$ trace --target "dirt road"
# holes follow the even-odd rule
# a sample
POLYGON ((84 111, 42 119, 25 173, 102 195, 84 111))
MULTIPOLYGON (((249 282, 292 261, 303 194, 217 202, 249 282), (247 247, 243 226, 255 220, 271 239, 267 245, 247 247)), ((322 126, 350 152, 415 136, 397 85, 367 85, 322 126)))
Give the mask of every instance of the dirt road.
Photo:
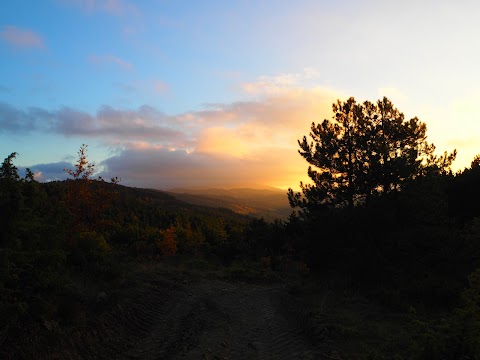
POLYGON ((122 354, 118 354, 121 359, 304 359, 331 359, 336 358, 325 344, 318 343, 305 329, 298 311, 294 309, 285 286, 278 284, 248 284, 241 282, 230 282, 218 280, 203 280, 192 283, 186 283, 179 287, 170 289, 170 300, 144 311, 150 314, 153 325, 147 335, 136 342, 122 354))
MULTIPOLYGON (((286 286, 278 283, 256 284, 215 279, 169 279, 162 276, 142 280, 144 284, 127 299, 99 316, 94 325, 76 330, 67 334, 52 334, 56 344, 50 348, 34 350, 36 357, 47 359, 186 359, 279 359, 340 359, 324 339, 315 335, 303 312, 288 293, 286 286)), ((28 354, 11 358, 30 358, 28 354)))

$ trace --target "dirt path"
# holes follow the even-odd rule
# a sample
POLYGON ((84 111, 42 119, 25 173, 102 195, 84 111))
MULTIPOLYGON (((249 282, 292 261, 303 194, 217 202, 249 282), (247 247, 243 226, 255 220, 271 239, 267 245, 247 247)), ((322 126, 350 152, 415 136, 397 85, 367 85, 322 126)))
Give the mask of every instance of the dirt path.
MULTIPOLYGON (((304 328, 301 319, 297 318, 298 312, 289 309, 288 294, 285 286, 277 284, 247 284, 240 282, 229 282, 218 280, 202 280, 198 282, 184 284, 177 289, 172 289, 170 300, 166 300, 163 305, 152 309, 150 321, 156 319, 148 334, 123 353, 117 355, 122 359, 335 359, 326 346, 313 339, 304 328)), ((142 326, 141 322, 136 326, 142 326)))
POLYGON ((340 359, 327 343, 309 323, 309 319, 288 293, 286 286, 278 283, 256 284, 207 278, 198 279, 172 278, 160 275, 154 276, 137 277, 136 285, 122 301, 101 315, 90 326, 69 330, 48 331, 40 329, 32 334, 42 334, 41 340, 35 341, 36 346, 26 347, 34 336, 29 336, 7 351, 6 359, 143 359, 147 360, 194 359, 211 360, 232 359, 340 359))

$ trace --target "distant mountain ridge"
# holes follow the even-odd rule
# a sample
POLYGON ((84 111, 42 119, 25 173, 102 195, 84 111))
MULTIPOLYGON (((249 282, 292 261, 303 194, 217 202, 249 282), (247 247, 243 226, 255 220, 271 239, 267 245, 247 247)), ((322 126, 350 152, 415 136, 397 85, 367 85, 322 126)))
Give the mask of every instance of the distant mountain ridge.
POLYGON ((218 188, 198 189, 177 188, 167 191, 178 199, 192 204, 213 207, 221 207, 229 209, 240 214, 258 217, 263 217, 269 221, 276 219, 280 219, 285 220, 291 212, 286 192, 287 191, 271 187, 259 189, 249 188, 244 188, 222 189, 218 188))

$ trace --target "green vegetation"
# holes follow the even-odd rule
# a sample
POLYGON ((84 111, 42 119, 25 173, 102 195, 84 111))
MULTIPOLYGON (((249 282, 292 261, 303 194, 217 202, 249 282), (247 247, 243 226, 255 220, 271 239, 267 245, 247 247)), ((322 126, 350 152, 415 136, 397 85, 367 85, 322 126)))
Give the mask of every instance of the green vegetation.
POLYGON ((16 153, 9 154, 0 167, 0 346, 0 355, 13 349, 30 334, 32 324, 48 333, 88 325, 97 314, 118 303, 128 287, 132 272, 161 267, 167 271, 212 274, 234 281, 289 281, 292 296, 311 311, 307 322, 316 340, 333 339, 344 359, 480 359, 480 156, 476 157, 469 168, 455 174, 449 169, 456 153, 435 157, 434 146, 426 142, 426 126, 415 118, 409 121, 385 98, 375 103, 358 104, 352 99, 334 104, 334 120, 312 125, 312 142, 300 141, 300 153, 310 165, 308 172, 313 181, 311 185, 302 184, 302 193, 288 192, 294 210, 287 221, 250 218, 225 209, 187 204, 161 191, 123 187, 114 178, 109 182, 94 177, 94 166, 87 161, 87 146, 81 145, 75 169, 67 170, 72 178, 64 182, 38 183, 30 171, 22 178, 14 164, 16 153))

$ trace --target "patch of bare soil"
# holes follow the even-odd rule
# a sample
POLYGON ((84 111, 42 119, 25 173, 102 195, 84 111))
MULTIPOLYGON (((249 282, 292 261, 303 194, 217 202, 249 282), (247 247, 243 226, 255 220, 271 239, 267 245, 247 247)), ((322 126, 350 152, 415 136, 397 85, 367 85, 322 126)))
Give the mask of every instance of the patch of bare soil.
POLYGON ((145 286, 127 302, 112 309, 98 318, 95 327, 79 329, 67 335, 60 336, 53 348, 36 353, 37 358, 58 359, 272 359, 340 359, 325 340, 309 324, 308 315, 300 309, 288 293, 287 288, 281 284, 256 284, 215 279, 188 280, 172 280, 160 278, 145 280, 145 286))

